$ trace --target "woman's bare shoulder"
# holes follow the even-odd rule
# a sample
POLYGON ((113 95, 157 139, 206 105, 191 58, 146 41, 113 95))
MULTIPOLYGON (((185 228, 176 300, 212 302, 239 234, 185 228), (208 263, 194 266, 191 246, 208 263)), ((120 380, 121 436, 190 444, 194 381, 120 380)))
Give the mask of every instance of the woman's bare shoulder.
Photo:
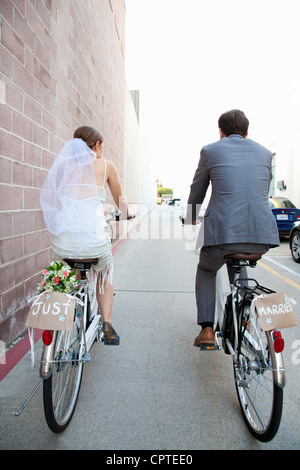
POLYGON ((106 160, 107 162, 107 167, 108 175, 111 175, 112 176, 117 174, 117 170, 115 164, 110 160, 106 160))
POLYGON ((115 169, 116 168, 114 164, 111 160, 106 159, 107 164, 107 168, 111 168, 115 169))

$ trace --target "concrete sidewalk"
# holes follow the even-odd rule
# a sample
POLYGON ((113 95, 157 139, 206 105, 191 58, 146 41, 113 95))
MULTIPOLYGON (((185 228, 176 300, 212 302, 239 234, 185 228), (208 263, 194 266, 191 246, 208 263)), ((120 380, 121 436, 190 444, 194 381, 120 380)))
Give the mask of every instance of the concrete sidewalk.
POLYGON ((231 357, 226 356, 223 351, 201 352, 192 345, 199 328, 196 324, 196 311, 194 285, 198 254, 189 240, 195 237, 192 228, 182 228, 178 220, 178 209, 166 206, 154 208, 114 255, 114 282, 116 294, 114 304, 113 323, 122 340, 119 347, 108 347, 97 343, 92 350, 92 362, 85 365, 82 385, 77 407, 71 424, 62 435, 54 435, 48 429, 43 415, 42 392, 38 393, 18 419, 11 414, 19 407, 38 381, 38 371, 31 371, 29 353, 21 361, 0 384, 1 411, 0 422, 0 449, 104 449, 148 450, 239 449, 299 449, 299 442, 293 441, 293 433, 283 425, 272 443, 262 444, 251 437, 242 420, 234 385, 231 357))

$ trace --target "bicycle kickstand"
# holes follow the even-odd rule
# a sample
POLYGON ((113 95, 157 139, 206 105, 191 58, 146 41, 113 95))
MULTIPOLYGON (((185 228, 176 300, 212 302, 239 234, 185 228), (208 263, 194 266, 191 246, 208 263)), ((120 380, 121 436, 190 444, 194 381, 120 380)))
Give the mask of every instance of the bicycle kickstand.
POLYGON ((13 411, 13 415, 17 417, 20 416, 20 415, 24 409, 33 397, 44 381, 44 379, 41 379, 41 380, 33 391, 24 403, 19 410, 20 411, 13 411))

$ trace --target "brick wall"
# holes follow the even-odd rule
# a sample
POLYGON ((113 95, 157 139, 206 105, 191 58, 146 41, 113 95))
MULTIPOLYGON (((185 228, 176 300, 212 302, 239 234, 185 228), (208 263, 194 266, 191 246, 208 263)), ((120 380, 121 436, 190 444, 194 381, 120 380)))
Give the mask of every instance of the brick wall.
POLYGON ((40 272, 53 258, 39 203, 40 190, 47 172, 64 142, 71 138, 75 128, 87 124, 98 128, 104 137, 104 156, 114 162, 123 179, 124 127, 124 71, 125 9, 124 0, 0 0, 0 75, 0 191, 0 271, 1 289, 0 340, 8 344, 24 331, 24 324, 28 310, 27 301, 36 291, 36 284, 40 279, 40 272))

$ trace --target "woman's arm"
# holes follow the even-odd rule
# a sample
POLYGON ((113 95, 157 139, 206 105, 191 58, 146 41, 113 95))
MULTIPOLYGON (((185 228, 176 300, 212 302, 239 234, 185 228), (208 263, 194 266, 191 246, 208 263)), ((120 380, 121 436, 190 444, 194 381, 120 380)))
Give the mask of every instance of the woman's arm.
POLYGON ((121 186, 118 175, 116 169, 114 165, 111 161, 107 161, 107 174, 108 176, 107 181, 112 195, 115 203, 120 210, 126 217, 128 219, 132 218, 132 215, 130 215, 128 209, 128 205, 125 197, 123 194, 121 186))

